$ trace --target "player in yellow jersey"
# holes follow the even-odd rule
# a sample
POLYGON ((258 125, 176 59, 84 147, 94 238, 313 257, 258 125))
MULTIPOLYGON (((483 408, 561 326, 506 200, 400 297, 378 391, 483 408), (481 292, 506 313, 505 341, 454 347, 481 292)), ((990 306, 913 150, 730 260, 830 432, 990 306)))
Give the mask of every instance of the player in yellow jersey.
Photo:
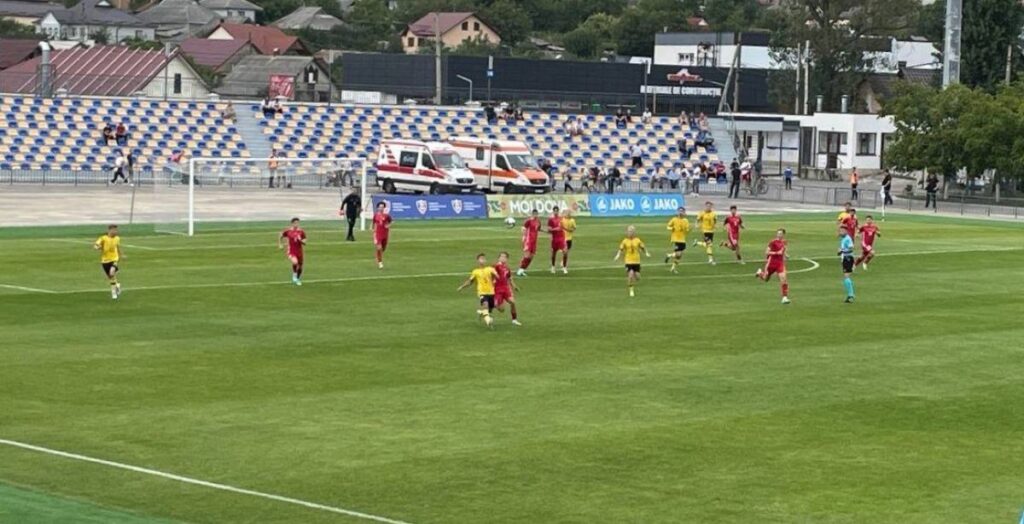
POLYGON ((673 252, 667 254, 665 260, 667 264, 670 260, 672 264, 670 270, 673 273, 678 273, 677 267, 687 247, 687 237, 690 231, 691 227, 684 207, 679 207, 677 211, 677 216, 673 217, 667 224, 667 230, 670 231, 670 241, 674 247, 673 252))
POLYGON ((839 213, 837 217, 837 223, 842 226, 844 222, 849 216, 853 210, 852 203, 850 202, 844 202, 844 210, 839 213))
POLYGON ((709 201, 705 203, 705 208, 697 216, 697 221, 704 239, 696 244, 704 248, 708 257, 708 263, 712 265, 716 264, 713 254, 714 240, 714 234, 717 224, 717 216, 713 209, 713 203, 709 201))
POLYGON ((468 279, 460 285, 457 291, 461 291, 475 282, 478 298, 479 296, 479 308, 477 312, 480 317, 484 319, 485 324, 490 328, 493 324, 493 319, 491 313, 495 307, 495 282, 498 277, 497 272, 493 266, 488 265, 486 255, 482 253, 477 256, 477 268, 473 269, 468 279))
POLYGON ((107 233, 99 237, 95 242, 93 248, 101 252, 101 265, 104 273, 108 280, 111 291, 111 295, 114 300, 118 299, 121 293, 121 287, 117 277, 119 270, 118 264, 124 255, 121 249, 121 240, 118 230, 118 226, 113 224, 108 226, 107 233))
POLYGON ((572 215, 571 210, 567 209, 563 211, 563 217, 561 222, 561 226, 564 232, 566 243, 566 248, 563 252, 562 261, 562 266, 563 272, 567 272, 569 255, 573 245, 574 234, 577 228, 577 224, 576 220, 572 215))
POLYGON ((641 266, 641 259, 640 255, 642 251, 647 257, 651 257, 643 241, 636 236, 636 228, 631 225, 627 227, 626 236, 620 243, 619 248, 614 258, 614 262, 623 257, 627 274, 627 281, 629 296, 634 298, 635 294, 634 287, 640 276, 641 266))

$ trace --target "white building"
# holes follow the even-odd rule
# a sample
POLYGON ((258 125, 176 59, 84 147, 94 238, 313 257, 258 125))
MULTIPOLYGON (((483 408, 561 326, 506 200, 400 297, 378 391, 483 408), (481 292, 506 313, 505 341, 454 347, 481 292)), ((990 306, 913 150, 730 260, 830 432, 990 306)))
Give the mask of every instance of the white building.
POLYGON ((245 0, 200 0, 199 4, 215 13, 223 20, 228 20, 243 23, 255 23, 256 19, 257 13, 264 11, 261 7, 245 0))

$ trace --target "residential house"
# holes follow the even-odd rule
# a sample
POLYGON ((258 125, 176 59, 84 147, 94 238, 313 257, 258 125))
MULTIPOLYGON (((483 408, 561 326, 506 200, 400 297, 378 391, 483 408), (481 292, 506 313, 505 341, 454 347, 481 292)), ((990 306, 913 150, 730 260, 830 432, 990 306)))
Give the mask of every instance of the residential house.
POLYGON ((869 75, 858 85, 857 94, 858 105, 853 108, 854 112, 866 112, 872 114, 877 114, 881 112, 884 101, 892 97, 897 85, 901 83, 938 86, 941 78, 941 70, 929 68, 918 68, 904 67, 895 73, 877 73, 869 75))
POLYGON ((291 84, 292 92, 288 98, 299 101, 324 102, 338 98, 339 92, 331 83, 328 69, 321 61, 309 56, 297 56, 252 55, 243 58, 235 64, 216 90, 222 96, 253 99, 267 96, 272 79, 279 82, 282 77, 291 84))
POLYGON ((291 13, 272 23, 272 25, 284 30, 302 30, 306 29, 326 31, 345 24, 341 20, 327 13, 320 7, 300 7, 291 13))
POLYGON ((244 23, 255 23, 257 12, 263 12, 263 8, 246 0, 199 0, 200 5, 216 13, 223 20, 229 20, 244 23))
POLYGON ((127 38, 154 39, 154 32, 152 27, 141 19, 114 6, 110 0, 82 0, 71 8, 59 3, 19 0, 0 0, 0 17, 35 27, 37 33, 45 35, 50 39, 82 41, 96 40, 95 36, 101 33, 106 35, 106 40, 111 43, 119 42, 127 38))
POLYGON ((157 39, 165 42, 178 43, 192 37, 204 37, 214 30, 220 20, 219 16, 211 10, 200 5, 194 0, 164 0, 159 3, 137 14, 138 18, 154 28, 157 39))
POLYGON ((286 34, 277 27, 248 24, 241 24, 222 22, 217 27, 207 38, 214 40, 238 40, 249 41, 256 49, 258 53, 266 55, 311 55, 310 51, 297 37, 286 34))
MULTIPOLYGON (((74 49, 51 52, 53 92, 62 92, 73 95, 98 96, 127 96, 140 95, 153 97, 196 98, 207 96, 210 90, 196 72, 177 51, 167 55, 162 51, 138 50, 123 46, 98 45, 87 49, 74 49)), ((0 91, 16 93, 35 93, 41 91, 39 71, 40 58, 36 57, 0 72, 0 91)))
POLYGON ((242 40, 212 40, 204 38, 191 38, 182 42, 179 48, 182 53, 192 59, 195 63, 211 69, 216 72, 226 72, 236 63, 245 57, 256 53, 255 49, 250 42, 242 40))
POLYGON ((38 39, 0 39, 0 71, 35 57, 41 53, 38 39))
POLYGON ((495 30, 484 22, 472 12, 444 12, 442 13, 429 13, 418 20, 408 25, 401 35, 403 49, 408 54, 418 53, 423 46, 432 47, 436 35, 440 34, 441 43, 445 47, 454 48, 466 41, 479 39, 495 45, 500 44, 501 38, 495 30))

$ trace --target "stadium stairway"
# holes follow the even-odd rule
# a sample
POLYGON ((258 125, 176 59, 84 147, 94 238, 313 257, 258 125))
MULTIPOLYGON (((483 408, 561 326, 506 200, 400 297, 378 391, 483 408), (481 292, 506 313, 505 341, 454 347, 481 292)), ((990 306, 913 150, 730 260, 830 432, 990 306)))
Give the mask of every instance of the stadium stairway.
POLYGON ((235 121, 237 130, 244 141, 252 158, 269 158, 272 148, 270 143, 264 134, 259 119, 250 111, 243 110, 237 112, 235 121))
POLYGON ((727 164, 734 159, 742 161, 730 137, 731 136, 725 119, 719 118, 708 118, 708 127, 712 135, 715 139, 715 145, 718 152, 718 157, 727 164))

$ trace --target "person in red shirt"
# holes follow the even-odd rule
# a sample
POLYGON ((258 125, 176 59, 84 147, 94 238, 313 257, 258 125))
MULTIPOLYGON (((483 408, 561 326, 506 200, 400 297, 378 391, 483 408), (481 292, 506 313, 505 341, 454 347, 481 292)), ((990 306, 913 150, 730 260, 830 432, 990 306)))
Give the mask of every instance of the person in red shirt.
POLYGON ((730 208, 730 215, 726 217, 724 222, 728 238, 720 245, 735 252, 736 258, 740 264, 744 264, 741 254, 739 241, 741 229, 745 229, 743 225, 743 219, 738 213, 737 206, 733 205, 730 208))
POLYGON ((526 276, 526 269, 528 269, 536 252, 539 233, 541 226, 538 210, 533 208, 530 216, 524 223, 522 228, 523 234, 522 238, 523 246, 523 257, 520 263, 520 266, 516 273, 517 276, 526 276))
POLYGON ((280 235, 278 244, 280 249, 286 249, 286 255, 292 266, 292 280, 295 285, 301 286, 301 277, 303 272, 304 254, 304 247, 306 243, 306 233, 300 228, 300 218, 292 218, 289 228, 285 229, 280 235))
POLYGON ((379 269, 384 269, 383 256, 388 246, 389 237, 392 220, 391 216, 387 212, 387 203, 382 201, 377 204, 373 219, 374 244, 376 249, 375 254, 376 261, 379 269))
POLYGON ((567 251, 567 244, 565 231, 562 226, 562 219, 559 207, 554 205, 552 213, 547 222, 547 230, 551 235, 551 267, 550 269, 552 274, 556 273, 556 265, 557 256, 559 252, 563 253, 563 264, 561 268, 563 274, 567 274, 568 272, 565 262, 567 251))
POLYGON ((782 300, 782 304, 790 304, 789 289, 785 263, 786 257, 787 244, 785 238, 786 230, 781 228, 777 230, 775 239, 769 242, 766 251, 766 264, 765 268, 756 270, 755 276, 766 283, 774 273, 778 275, 781 286, 782 300))
POLYGON ((508 252, 501 252, 497 262, 494 267, 498 277, 494 280, 495 296, 495 309, 500 312, 504 312, 503 305, 507 302, 510 306, 510 312, 512 320, 512 324, 518 326, 522 325, 518 319, 515 297, 513 292, 518 289, 513 280, 513 274, 508 265, 508 261, 510 256, 508 252))
POLYGON ((847 232, 852 239, 856 239, 858 228, 858 220, 856 216, 856 210, 852 208, 847 210, 847 215, 841 220, 841 225, 847 232))
POLYGON ((861 265, 864 270, 868 270, 868 263, 875 257, 875 251, 873 245, 876 238, 881 236, 878 227, 874 224, 872 215, 868 215, 864 226, 860 227, 859 231, 861 235, 862 247, 862 256, 856 260, 854 265, 861 265))

